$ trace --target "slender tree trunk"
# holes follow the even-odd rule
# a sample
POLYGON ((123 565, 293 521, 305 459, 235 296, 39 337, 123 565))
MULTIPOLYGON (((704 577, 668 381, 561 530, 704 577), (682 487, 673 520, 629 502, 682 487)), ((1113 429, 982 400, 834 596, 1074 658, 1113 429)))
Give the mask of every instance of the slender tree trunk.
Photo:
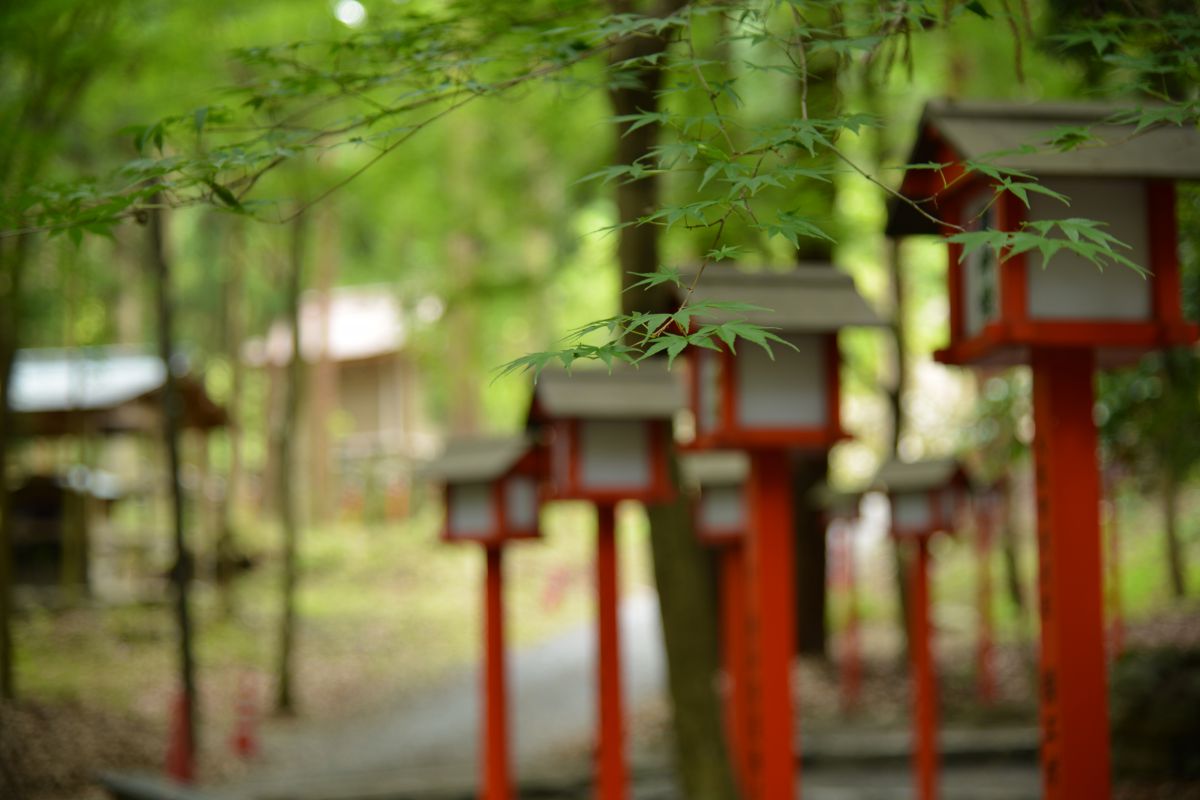
POLYGON ((309 392, 306 402, 310 469, 308 488, 311 522, 328 523, 334 511, 334 499, 337 495, 334 472, 331 424, 337 403, 338 381, 338 367, 331 353, 331 324, 333 293, 340 251, 338 232, 339 219, 333 209, 328 207, 318 217, 319 225, 316 235, 318 246, 314 268, 314 277, 317 312, 317 351, 309 378, 309 392))
POLYGON ((193 568, 193 560, 187 548, 184 512, 185 500, 180 475, 181 460, 180 435, 182 416, 182 402, 172 364, 174 352, 173 329, 174 306, 170 286, 170 264, 166 251, 163 212, 157 209, 149 212, 149 264, 155 284, 159 355, 163 363, 165 374, 161 398, 164 443, 167 456, 175 555, 172 577, 178 635, 180 677, 184 694, 184 709, 189 759, 194 761, 197 741, 197 694, 189 591, 193 568))
POLYGON ((293 683, 295 638, 295 597, 297 582, 297 545, 299 526, 295 488, 296 469, 293 446, 303 381, 303 362, 300 331, 300 302, 306 252, 307 214, 301 214, 293 221, 289 270, 286 293, 288 322, 292 338, 292 348, 283 391, 283 409, 277 420, 274 445, 278 483, 276 494, 283 539, 282 564, 282 612, 277 667, 276 711, 287 716, 295 713, 296 706, 293 683))
POLYGON ((24 269, 30 243, 28 235, 0 242, 0 322, 0 699, 13 699, 16 694, 14 641, 12 626, 15 613, 13 594, 11 499, 9 476, 9 463, 15 438, 14 417, 10 411, 9 394, 13 364, 18 346, 20 326, 20 299, 24 269))
POLYGON ((1178 529, 1180 484, 1175 476, 1168 467, 1165 472, 1162 490, 1166 559, 1173 597, 1177 600, 1185 599, 1187 593, 1186 578, 1186 567, 1183 548, 1178 529))
POLYGON ((238 549, 235 512, 240 494, 242 466, 241 453, 242 433, 240 417, 244 380, 244 369, 241 354, 241 344, 243 336, 243 307, 241 303, 241 294, 243 290, 244 224, 240 220, 233 223, 226 239, 227 249, 224 261, 227 267, 223 289, 224 296, 222 329, 223 349, 231 369, 231 383, 226 405, 228 416, 226 424, 227 457, 225 487, 221 497, 220 526, 217 543, 217 582, 221 597, 221 613, 229 619, 237 612, 234 585, 238 549))
MULTIPOLYGON (((722 727, 721 708, 714 686, 719 667, 717 640, 717 615, 708 555, 695 538, 686 501, 681 495, 675 502, 649 507, 651 549, 662 618, 672 710, 675 755, 684 796, 694 800, 729 800, 737 796, 722 727)), ((631 284, 630 272, 654 272, 658 266, 658 234, 653 225, 622 227, 618 242, 618 257, 624 288, 631 284)), ((656 110, 661 76, 656 68, 642 68, 627 75, 628 79, 609 92, 615 114, 622 115, 656 110)), ((620 185, 617 190, 618 222, 627 223, 657 208, 659 183, 652 177, 620 185)), ((617 129, 616 163, 628 164, 647 154, 660 135, 656 124, 628 130, 628 122, 617 129)), ((661 311, 674 305, 668 290, 630 291, 623 294, 625 310, 661 311)), ((622 44, 613 55, 614 62, 661 52, 667 47, 664 40, 647 37, 622 44)), ((669 13, 677 4, 659 3, 657 13, 669 13)), ((628 11, 624 4, 614 2, 614 11, 628 11)))

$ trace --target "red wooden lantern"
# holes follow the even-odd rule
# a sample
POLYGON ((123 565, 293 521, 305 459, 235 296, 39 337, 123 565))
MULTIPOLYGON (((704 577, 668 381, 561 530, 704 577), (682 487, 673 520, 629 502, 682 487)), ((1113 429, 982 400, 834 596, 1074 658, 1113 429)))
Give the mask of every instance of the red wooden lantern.
POLYGON ((749 452, 750 468, 747 484, 748 532, 745 561, 753 684, 751 746, 757 752, 748 794, 761 797, 792 796, 797 783, 791 674, 794 651, 794 585, 793 502, 789 477, 791 450, 824 451, 846 436, 840 426, 839 401, 840 363, 836 334, 843 325, 879 325, 879 320, 856 291, 852 279, 828 265, 808 265, 785 272, 751 274, 716 265, 686 283, 695 311, 694 326, 742 321, 768 327, 792 346, 774 343, 771 353, 744 341, 736 351, 689 348, 689 399, 694 421, 694 448, 741 448, 749 452), (757 310, 739 310, 705 305, 722 302, 754 305, 757 310))
POLYGON ((496 545, 508 540, 539 537, 539 454, 524 437, 452 440, 429 471, 431 476, 441 481, 444 487, 445 520, 442 531, 443 540, 449 542, 474 542, 486 545, 496 545))
POLYGON ((681 460, 681 470, 685 484, 696 492, 693 517, 696 534, 701 541, 712 546, 739 544, 745 536, 748 519, 745 494, 745 486, 749 471, 749 460, 744 453, 732 450, 724 451, 695 451, 686 453, 681 460))
POLYGON ((485 547, 486 563, 484 594, 484 722, 482 734, 481 797, 485 800, 511 800, 513 793, 509 760, 508 701, 505 663, 502 553, 505 542, 539 537, 538 477, 540 472, 539 454, 524 437, 451 440, 441 457, 429 467, 428 474, 444 486, 445 520, 441 538, 449 542, 475 542, 485 547))
POLYGON ((846 437, 840 425, 839 356, 836 331, 845 326, 882 324, 858 293, 850 276, 830 266, 806 266, 779 273, 743 273, 728 267, 708 267, 692 294, 693 303, 732 302, 761 306, 760 311, 701 311, 696 318, 697 325, 741 320, 771 328, 793 346, 773 344, 771 353, 743 341, 737 353, 697 348, 690 349, 689 402, 695 421, 695 447, 761 447, 824 450, 846 437))
POLYGON ((969 496, 969 482, 965 472, 954 458, 911 462, 891 461, 884 465, 876 475, 874 483, 886 489, 891 507, 891 530, 894 535, 906 538, 928 536, 939 532, 954 533, 959 513, 969 496))
POLYGON ((823 484, 815 491, 815 499, 824 512, 831 551, 835 556, 833 563, 832 588, 844 591, 846 606, 846 622, 841 644, 839 663, 839 681, 842 711, 848 715, 857 711, 860 701, 863 669, 862 662, 857 577, 853 538, 854 524, 859 518, 861 494, 836 491, 827 484, 823 484))
POLYGON ((911 540, 916 552, 910 564, 910 618, 909 653, 913 687, 914 729, 914 775, 918 800, 934 800, 937 795, 938 758, 937 745, 938 718, 936 672, 931 650, 932 630, 930 622, 929 558, 928 541, 937 532, 953 533, 959 512, 967 497, 967 479, 957 461, 950 459, 908 463, 893 461, 885 464, 876 475, 875 484, 886 489, 892 508, 892 532, 894 536, 911 540))
POLYGON ((542 429, 541 443, 548 453, 547 500, 578 499, 609 505, 624 500, 659 502, 670 499, 673 491, 668 470, 668 451, 672 419, 682 405, 682 393, 676 378, 661 361, 644 362, 639 368, 617 367, 612 372, 590 369, 543 371, 536 384, 529 417, 531 426, 542 429))
MULTIPOLYGON (((1132 249, 1126 255, 1153 273, 1145 280, 1121 265, 1101 270, 1062 250, 1043 269, 1040 257, 1020 252, 1002 261, 993 253, 979 251, 961 264, 958 246, 949 247, 950 343, 937 357, 948 364, 1032 364, 1039 541, 1040 647, 1043 787, 1048 800, 1107 798, 1111 793, 1096 432, 1092 422, 1094 366, 1123 361, 1146 350, 1195 342, 1200 330, 1182 318, 1173 181, 1200 178, 1200 133, 1193 127, 1160 126, 1144 130, 1104 122, 1125 109, 1091 105, 931 104, 925 110, 911 163, 943 163, 939 170, 917 169, 906 174, 899 193, 936 218, 970 230, 985 225, 1016 232, 1022 222, 1068 217, 1097 219, 1132 249), (1030 193, 1030 208, 1007 192, 988 205, 994 190, 988 178, 966 169, 963 162, 995 151, 1007 153, 998 164, 1025 171, 1072 200, 1069 210, 1050 198, 1030 193), (1069 153, 1032 149, 1056 127, 1089 125, 1095 140, 1069 153)), ((952 232, 955 228, 932 222, 905 203, 893 203, 887 229, 890 235, 952 232)))
POLYGON ((942 170, 914 169, 906 175, 899 191, 946 224, 940 226, 904 203, 894 202, 888 224, 889 236, 955 232, 955 228, 1018 231, 1023 222, 1071 217, 1105 221, 1107 231, 1131 247, 1121 253, 1152 273, 1147 279, 1122 265, 1101 270, 1074 253, 1059 251, 1045 268, 1036 251, 1012 255, 1000 263, 994 252, 981 248, 960 263, 961 245, 949 246, 950 343, 936 358, 950 364, 1028 364, 1033 346, 1088 347, 1106 361, 1121 361, 1138 352, 1195 341, 1199 331, 1182 316, 1176 230, 1174 180, 1200 177, 1200 132, 1166 125, 1135 136, 1133 125, 1100 124, 1123 108, 1093 105, 1019 105, 999 103, 932 103, 927 105, 910 163, 944 163, 942 170), (1013 152, 996 163, 1033 174, 1043 186, 1070 197, 1070 208, 1042 193, 1028 193, 1029 208, 1015 194, 1005 193, 993 202, 994 182, 980 172, 967 172, 962 163, 1000 151, 1013 152), (1028 152, 1028 146, 1045 142, 1052 128, 1093 124, 1092 133, 1107 146, 1085 146, 1070 152, 1028 152))
POLYGON ((596 578, 598 629, 598 708, 597 797, 601 800, 624 800, 628 795, 628 776, 624 751, 619 644, 615 506, 621 501, 663 502, 674 494, 667 463, 671 421, 683 403, 680 386, 662 361, 650 361, 637 367, 615 367, 611 372, 599 370, 545 370, 537 379, 528 421, 537 432, 548 459, 547 499, 589 500, 597 505, 597 545, 596 578))

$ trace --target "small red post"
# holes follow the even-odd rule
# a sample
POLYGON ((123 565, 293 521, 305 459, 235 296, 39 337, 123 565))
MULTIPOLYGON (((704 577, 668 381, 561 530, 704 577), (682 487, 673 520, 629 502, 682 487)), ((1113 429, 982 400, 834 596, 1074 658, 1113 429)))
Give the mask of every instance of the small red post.
POLYGON ((841 666, 841 697, 843 714, 849 715, 857 711, 860 702, 862 675, 862 665, 856 573, 851 526, 843 522, 837 522, 834 532, 840 542, 847 607, 847 618, 843 636, 841 666))
POLYGON ((194 750, 190 735, 191 728, 188 717, 188 703, 184 692, 180 690, 173 700, 172 707, 165 767, 168 777, 181 784, 192 784, 195 779, 195 769, 194 750))
POLYGON ((1111 796, 1109 728, 1105 653, 1097 439, 1093 421, 1093 353, 1087 349, 1035 348, 1032 355, 1038 526, 1039 580, 1041 631, 1040 698, 1044 797, 1048 800, 1103 800, 1111 796))
POLYGON ((794 555, 792 501, 788 455, 783 450, 756 450, 750 452, 749 503, 752 522, 748 538, 748 557, 751 678, 750 718, 753 740, 751 770, 755 784, 752 796, 764 800, 784 800, 797 795, 798 771, 795 747, 791 670, 794 647, 794 555))
POLYGON ((598 526, 597 572, 599 669, 598 676, 598 713, 597 796, 600 800, 625 800, 629 793, 624 748, 621 687, 618 611, 618 588, 615 519, 615 504, 600 502, 597 506, 598 526))
POLYGON ((917 797, 921 800, 935 800, 938 793, 938 761, 937 738, 938 717, 937 682, 931 649, 932 633, 930 622, 930 608, 928 535, 921 535, 915 539, 916 556, 911 566, 911 622, 910 651, 913 686, 914 716, 914 761, 917 797))
POLYGON ((232 752, 241 759, 252 759, 260 753, 257 732, 258 714, 254 679, 250 673, 246 672, 239 677, 235 712, 236 718, 234 731, 230 743, 232 752))
POLYGON ((504 634, 503 580, 502 549, 497 544, 485 547, 486 563, 484 608, 485 630, 485 670, 483 678, 485 722, 483 732, 483 800, 510 800, 512 795, 508 753, 507 692, 504 634))
POLYGON ((1121 554, 1119 520, 1119 511, 1114 487, 1110 486, 1110 497, 1106 504, 1108 521, 1108 595, 1110 618, 1109 632, 1110 656, 1114 660, 1122 654, 1124 647, 1123 607, 1121 589, 1121 554))
POLYGON ((722 660, 726 678, 725 719, 727 738, 736 772, 743 796, 748 796, 750 786, 748 697, 749 663, 747 656, 747 636, 745 558, 744 548, 741 542, 734 542, 720 548, 720 583, 722 660))
POLYGON ((979 505, 975 516, 976 524, 976 548, 978 575, 977 579, 979 626, 976 659, 976 671, 977 691, 980 702, 986 706, 994 706, 996 699, 996 683, 994 663, 994 632, 992 599, 993 595, 991 562, 996 510, 986 497, 979 505))

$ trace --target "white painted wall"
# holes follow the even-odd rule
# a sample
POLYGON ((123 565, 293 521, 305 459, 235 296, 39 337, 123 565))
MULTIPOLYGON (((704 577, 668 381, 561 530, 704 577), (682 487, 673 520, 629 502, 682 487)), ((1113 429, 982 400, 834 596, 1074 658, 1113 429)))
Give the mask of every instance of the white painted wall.
POLYGON ((793 334, 783 337, 796 346, 796 350, 777 343, 772 346, 774 360, 760 347, 743 343, 736 359, 738 382, 738 424, 747 429, 768 428, 823 427, 827 422, 826 345, 823 334, 793 334))
POLYGON ((580 424, 581 471, 579 480, 585 489, 596 490, 623 488, 649 488, 651 481, 649 427, 648 423, 635 421, 587 421, 580 424))

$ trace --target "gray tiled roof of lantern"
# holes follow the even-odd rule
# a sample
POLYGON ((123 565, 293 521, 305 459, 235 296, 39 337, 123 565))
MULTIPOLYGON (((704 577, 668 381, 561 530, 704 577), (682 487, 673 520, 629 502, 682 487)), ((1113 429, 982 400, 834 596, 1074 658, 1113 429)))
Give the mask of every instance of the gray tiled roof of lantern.
POLYGON ((892 492, 914 492, 935 490, 945 486, 956 480, 966 480, 966 474, 960 462, 954 458, 942 458, 911 462, 892 460, 884 464, 876 474, 872 482, 872 486, 892 492))
POLYGON ((680 463, 681 472, 685 483, 694 487, 739 485, 746 481, 749 473, 749 458, 744 452, 736 450, 689 451, 681 455, 680 463))
MULTIPOLYGON (((830 265, 808 264, 781 271, 746 272, 731 266, 712 265, 706 268, 695 287, 691 300, 692 304, 715 303, 741 303, 757 306, 764 310, 700 310, 695 317, 698 323, 721 323, 740 320, 789 332, 819 332, 834 331, 845 326, 878 326, 884 323, 857 290, 852 277, 830 265)), ((691 285, 695 272, 684 276, 686 285, 691 285)))
MULTIPOLYGON (((1030 103, 934 100, 926 104, 908 164, 926 164, 938 161, 936 136, 948 143, 962 159, 979 159, 985 155, 998 166, 1021 170, 1039 177, 1079 177, 1200 179, 1200 132, 1193 126, 1155 125, 1138 132, 1134 123, 1118 124, 1111 121, 1115 115, 1137 110, 1137 104, 1065 103, 1030 103), (1096 140, 1064 153, 1048 145, 1054 130, 1066 126, 1085 126, 1096 140)), ((936 225, 904 202, 891 198, 886 233, 891 236, 939 232, 936 225)))
POLYGON ((822 481, 811 491, 810 497, 816 506, 828 512, 841 513, 851 516, 857 516, 862 493, 837 489, 822 481))
POLYGON ((512 469, 529 450, 530 442, 526 436, 508 436, 457 438, 449 440, 440 455, 431 461, 421 470, 421 474, 429 479, 444 482, 478 482, 496 480, 502 477, 512 469))
POLYGON ((557 367, 544 369, 535 383, 529 421, 544 421, 550 419, 670 419, 684 406, 684 394, 679 374, 668 370, 664 359, 652 359, 635 366, 617 364, 611 369, 578 367, 570 371, 557 367))

